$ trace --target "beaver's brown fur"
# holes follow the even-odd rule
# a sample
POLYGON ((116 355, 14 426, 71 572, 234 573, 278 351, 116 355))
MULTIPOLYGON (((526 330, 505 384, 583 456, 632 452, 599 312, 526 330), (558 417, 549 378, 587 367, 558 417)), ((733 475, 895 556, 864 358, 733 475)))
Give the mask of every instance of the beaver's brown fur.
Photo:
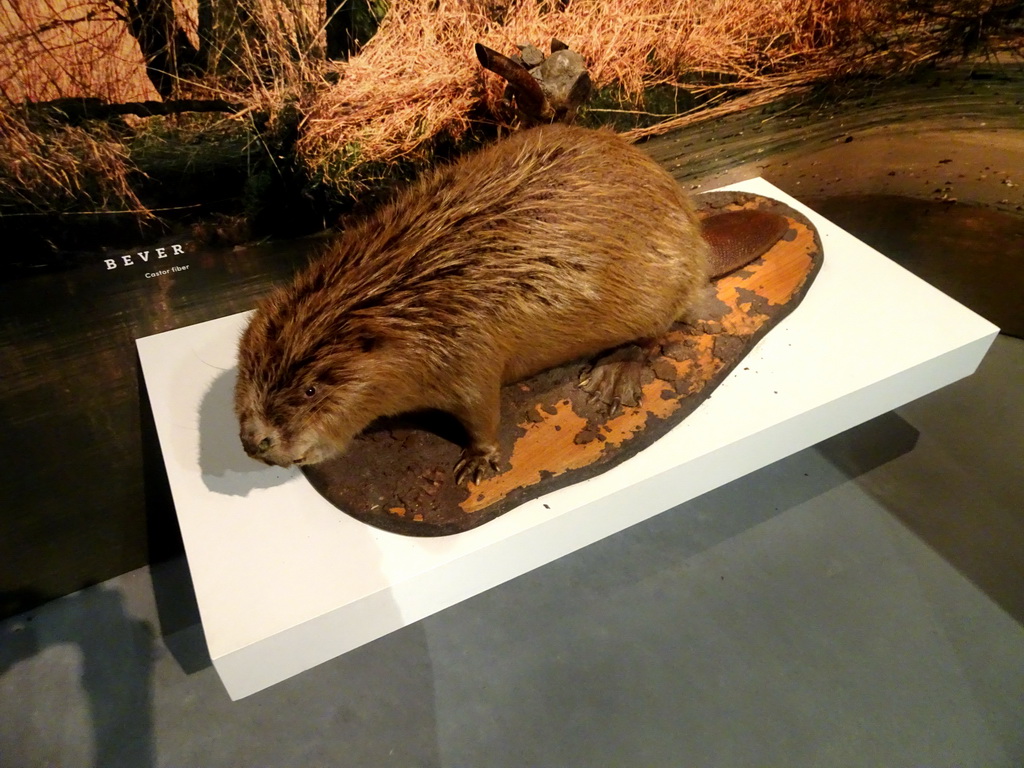
POLYGON ((369 218, 338 237, 323 256, 260 304, 240 342, 236 403, 243 446, 252 457, 281 466, 316 463, 345 450, 350 440, 376 418, 421 409, 442 409, 459 418, 471 438, 456 473, 476 479, 495 466, 500 386, 540 370, 635 340, 658 337, 689 307, 708 280, 707 247, 689 200, 672 177, 642 152, 608 131, 552 125, 526 130, 431 173, 369 218))

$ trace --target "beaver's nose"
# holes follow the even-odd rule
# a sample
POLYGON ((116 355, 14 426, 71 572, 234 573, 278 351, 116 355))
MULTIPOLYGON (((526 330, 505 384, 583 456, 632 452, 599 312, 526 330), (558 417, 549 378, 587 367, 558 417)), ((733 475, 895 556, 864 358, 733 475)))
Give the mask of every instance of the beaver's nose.
POLYGON ((247 454, 253 457, 259 457, 267 452, 273 446, 273 440, 268 436, 264 436, 258 433, 254 434, 242 434, 241 437, 243 447, 247 454))

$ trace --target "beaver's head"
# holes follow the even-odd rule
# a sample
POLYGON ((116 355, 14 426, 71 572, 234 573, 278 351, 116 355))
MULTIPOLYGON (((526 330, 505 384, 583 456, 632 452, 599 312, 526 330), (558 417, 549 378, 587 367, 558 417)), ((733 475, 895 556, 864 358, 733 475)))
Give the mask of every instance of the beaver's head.
POLYGON ((377 340, 361 322, 305 310, 281 292, 268 298, 255 313, 240 341, 234 408, 239 421, 242 446, 248 455, 267 464, 283 466, 315 464, 345 450, 352 438, 380 414, 382 408, 379 378, 374 372, 379 369, 377 340))

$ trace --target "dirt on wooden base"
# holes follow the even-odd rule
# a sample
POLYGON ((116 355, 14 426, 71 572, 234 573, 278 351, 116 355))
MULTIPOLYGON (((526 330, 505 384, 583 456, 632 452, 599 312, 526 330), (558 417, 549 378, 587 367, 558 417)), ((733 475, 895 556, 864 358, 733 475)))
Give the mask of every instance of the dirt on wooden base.
POLYGON ((379 421, 358 437, 343 456, 302 469, 312 485, 338 509, 367 524, 396 533, 415 536, 444 536, 473 529, 542 494, 596 475, 629 458, 665 434, 697 408, 764 334, 797 306, 823 262, 822 245, 815 229, 804 217, 778 201, 739 191, 702 194, 696 198, 702 216, 747 208, 779 213, 787 219, 788 227, 779 241, 755 261, 715 281, 691 321, 675 325, 661 340, 661 349, 644 371, 642 397, 639 406, 622 408, 614 415, 580 389, 579 380, 591 361, 572 362, 503 388, 499 441, 502 458, 497 473, 478 484, 456 484, 453 471, 466 438, 457 422, 446 414, 426 413, 379 421))

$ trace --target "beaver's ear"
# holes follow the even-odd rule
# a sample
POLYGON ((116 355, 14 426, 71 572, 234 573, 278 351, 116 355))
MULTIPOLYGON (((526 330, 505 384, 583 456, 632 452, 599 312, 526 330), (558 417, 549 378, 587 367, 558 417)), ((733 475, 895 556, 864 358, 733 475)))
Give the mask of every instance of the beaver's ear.
POLYGON ((349 334, 353 347, 358 351, 364 353, 369 353, 379 348, 381 344, 383 337, 379 327, 372 319, 360 318, 353 328, 350 326, 349 334))
POLYGON ((356 342, 361 352, 366 353, 374 351, 379 346, 379 339, 376 335, 369 333, 360 333, 356 338, 356 342))

